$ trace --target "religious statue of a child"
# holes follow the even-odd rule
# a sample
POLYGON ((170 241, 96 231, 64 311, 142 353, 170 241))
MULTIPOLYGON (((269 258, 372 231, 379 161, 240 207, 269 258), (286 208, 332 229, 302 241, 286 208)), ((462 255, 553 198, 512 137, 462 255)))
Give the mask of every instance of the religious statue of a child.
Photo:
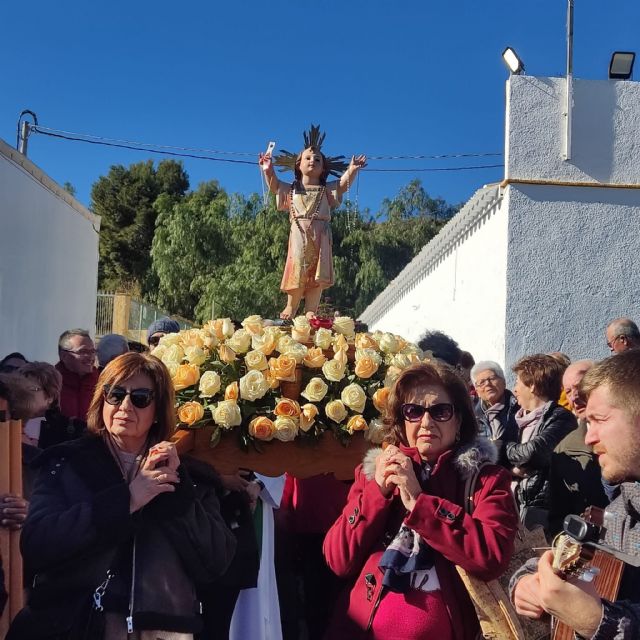
POLYGON ((342 196, 349 188, 360 169, 366 166, 366 157, 362 155, 352 157, 348 166, 343 156, 326 157, 320 149, 325 137, 318 127, 312 125, 309 132, 304 133, 305 147, 298 155, 284 151, 272 158, 270 152, 260 156, 259 162, 270 191, 276 195, 276 207, 282 211, 288 211, 291 224, 286 262, 280 288, 287 294, 287 303, 279 317, 287 321, 294 317, 303 298, 305 302, 305 312, 309 318, 316 316, 322 292, 334 283, 333 261, 332 256, 331 211, 341 203, 342 196), (273 165, 294 171, 294 181, 290 183, 278 180, 273 165), (328 181, 330 175, 336 176, 338 180, 328 181))

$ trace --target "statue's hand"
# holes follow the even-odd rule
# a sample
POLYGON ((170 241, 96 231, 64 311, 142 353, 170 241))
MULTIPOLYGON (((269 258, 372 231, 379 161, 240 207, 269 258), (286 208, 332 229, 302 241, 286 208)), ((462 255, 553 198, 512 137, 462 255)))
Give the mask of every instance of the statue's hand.
POLYGON ((357 156, 352 156, 350 164, 350 169, 354 170, 358 170, 365 167, 367 164, 365 155, 359 155, 357 156))

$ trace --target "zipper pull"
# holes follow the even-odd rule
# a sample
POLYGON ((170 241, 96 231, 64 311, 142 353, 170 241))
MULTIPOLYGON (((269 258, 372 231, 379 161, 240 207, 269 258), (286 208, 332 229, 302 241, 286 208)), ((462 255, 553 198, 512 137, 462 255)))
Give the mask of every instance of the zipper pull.
POLYGON ((132 634, 134 630, 133 627, 133 621, 132 616, 127 616, 126 620, 127 626, 127 632, 128 634, 132 634))

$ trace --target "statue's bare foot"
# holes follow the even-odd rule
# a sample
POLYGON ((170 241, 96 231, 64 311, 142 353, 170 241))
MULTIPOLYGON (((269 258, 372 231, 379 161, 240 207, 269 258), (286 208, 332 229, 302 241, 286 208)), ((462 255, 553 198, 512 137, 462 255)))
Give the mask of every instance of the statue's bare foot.
POLYGON ((280 314, 280 318, 284 320, 291 320, 293 315, 293 310, 291 306, 287 305, 282 311, 280 314))

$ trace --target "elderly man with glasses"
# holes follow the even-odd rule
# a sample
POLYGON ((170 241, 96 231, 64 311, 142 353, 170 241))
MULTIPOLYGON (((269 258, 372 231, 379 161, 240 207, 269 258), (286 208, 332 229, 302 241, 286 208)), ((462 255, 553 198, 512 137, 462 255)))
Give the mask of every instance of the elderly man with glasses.
POLYGON ((96 361, 96 349, 93 341, 87 331, 83 329, 72 329, 64 332, 59 338, 58 349, 60 361, 56 364, 56 368, 62 376, 63 383, 60 398, 60 410, 67 418, 73 418, 86 422, 87 411, 97 382, 99 372, 95 365, 96 361))
POLYGON ((618 354, 633 348, 640 348, 640 331, 636 323, 630 319, 624 318, 618 318, 609 323, 606 330, 606 334, 607 346, 613 354, 618 354))
POLYGON ((518 442, 518 429, 515 416, 520 407, 512 393, 506 387, 504 372, 498 363, 491 361, 479 361, 471 370, 471 380, 478 396, 475 408, 476 417, 478 421, 480 433, 492 440, 498 449, 498 463, 510 469, 512 465, 508 461, 504 450, 506 442, 518 442))

